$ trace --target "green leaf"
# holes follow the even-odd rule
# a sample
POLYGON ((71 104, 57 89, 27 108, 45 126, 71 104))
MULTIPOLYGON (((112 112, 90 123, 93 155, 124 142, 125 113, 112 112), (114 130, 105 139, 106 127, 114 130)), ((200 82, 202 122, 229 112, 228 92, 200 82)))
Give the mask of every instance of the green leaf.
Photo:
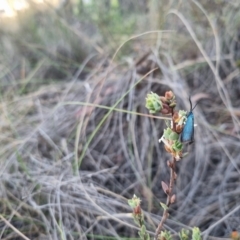
POLYGON ((176 140, 172 146, 172 149, 176 152, 181 152, 183 149, 183 145, 180 141, 176 140))
POLYGON ((146 231, 146 229, 145 225, 142 225, 141 229, 138 233, 139 235, 142 240, 150 240, 150 236, 149 235, 146 231))
POLYGON ((169 128, 165 129, 164 130, 164 134, 163 134, 165 139, 169 140, 170 139, 170 135, 174 132, 169 128))
POLYGON ((165 210, 169 209, 168 208, 167 205, 161 202, 160 203, 161 207, 165 210))
POLYGON ((179 138, 179 134, 175 133, 177 132, 172 132, 169 136, 169 140, 178 140, 179 138))

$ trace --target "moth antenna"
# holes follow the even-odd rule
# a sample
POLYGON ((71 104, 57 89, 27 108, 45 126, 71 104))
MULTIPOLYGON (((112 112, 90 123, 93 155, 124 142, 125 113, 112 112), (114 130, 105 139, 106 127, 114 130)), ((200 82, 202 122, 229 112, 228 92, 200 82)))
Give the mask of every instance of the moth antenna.
POLYGON ((197 102, 193 108, 192 111, 193 111, 198 104, 200 102, 197 102))
POLYGON ((189 96, 190 107, 190 111, 191 113, 193 109, 192 108, 191 96, 189 96))
POLYGON ((198 101, 192 109, 192 105, 191 96, 189 96, 190 108, 190 112, 192 112, 198 104, 199 103, 198 101))

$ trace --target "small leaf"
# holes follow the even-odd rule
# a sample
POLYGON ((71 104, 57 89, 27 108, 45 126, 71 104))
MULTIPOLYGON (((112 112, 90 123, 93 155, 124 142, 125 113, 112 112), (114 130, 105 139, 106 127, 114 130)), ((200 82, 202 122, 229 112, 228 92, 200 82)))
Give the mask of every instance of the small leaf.
POLYGON ((169 188, 167 184, 163 181, 160 183, 162 184, 162 188, 167 195, 168 195, 169 191, 169 188))
POLYGON ((169 209, 168 208, 167 205, 161 202, 160 203, 161 207, 165 210, 169 209))
POLYGON ((142 238, 144 236, 146 232, 146 228, 144 224, 141 228, 140 232, 139 233, 139 234, 142 238))
POLYGON ((177 178, 177 175, 175 171, 174 173, 174 180, 178 179, 177 178))
POLYGON ((176 140, 172 146, 173 150, 176 152, 181 152, 183 148, 183 145, 180 141, 176 140))
POLYGON ((174 108, 176 106, 176 102, 173 102, 168 105, 172 108, 174 108))
POLYGON ((140 237, 140 239, 145 240, 150 240, 150 237, 146 230, 145 224, 144 226, 143 224, 139 232, 138 233, 140 237))
POLYGON ((175 133, 177 132, 172 132, 169 136, 169 140, 178 140, 179 138, 179 134, 175 133))
POLYGON ((163 135, 165 139, 169 140, 170 135, 172 132, 171 128, 168 127, 167 129, 164 129, 164 134, 163 135))
POLYGON ((171 197, 170 202, 172 205, 176 200, 176 195, 174 193, 171 197))

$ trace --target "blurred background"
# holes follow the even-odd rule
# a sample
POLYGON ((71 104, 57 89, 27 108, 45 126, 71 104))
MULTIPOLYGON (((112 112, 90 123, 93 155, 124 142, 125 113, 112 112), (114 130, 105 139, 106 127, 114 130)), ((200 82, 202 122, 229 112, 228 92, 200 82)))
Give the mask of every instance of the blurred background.
POLYGON ((153 234, 161 218, 162 211, 159 202, 165 202, 166 198, 161 186, 161 181, 169 182, 169 170, 166 163, 170 158, 159 141, 166 126, 165 120, 151 117, 145 107, 145 96, 151 91, 161 95, 170 90, 176 94, 177 109, 189 110, 188 96, 192 97, 193 104, 200 102, 195 110, 195 143, 187 149, 188 155, 177 164, 177 181, 174 191, 177 197, 176 203, 171 206, 170 215, 164 227, 175 234, 182 228, 200 227, 204 239, 229 239, 234 228, 240 232, 240 122, 240 2, 236 0, 203 0, 199 1, 163 0, 0 0, 0 195, 0 239, 138 239, 138 230, 131 216, 131 210, 126 201, 135 194, 141 198, 148 230, 153 234), (154 68, 158 69, 149 73, 154 68))

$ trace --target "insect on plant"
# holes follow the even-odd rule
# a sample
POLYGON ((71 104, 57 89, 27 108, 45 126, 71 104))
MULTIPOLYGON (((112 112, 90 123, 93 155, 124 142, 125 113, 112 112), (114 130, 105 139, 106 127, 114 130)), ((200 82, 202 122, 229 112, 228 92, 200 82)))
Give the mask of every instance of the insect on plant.
MULTIPOLYGON (((171 116, 170 120, 171 124, 166 123, 167 127, 164 129, 162 137, 158 141, 163 142, 166 151, 172 155, 172 159, 167 161, 167 165, 170 170, 170 176, 169 183, 162 181, 162 189, 167 196, 166 203, 159 203, 163 209, 162 217, 155 231, 154 240, 164 239, 168 240, 172 239, 172 233, 166 230, 163 231, 164 225, 169 216, 169 207, 176 202, 176 195, 174 192, 174 185, 177 178, 176 169, 177 163, 188 153, 183 153, 184 147, 184 142, 191 144, 194 140, 194 116, 193 111, 197 104, 193 108, 192 105, 191 98, 189 95, 190 109, 188 113, 183 110, 175 110, 177 103, 175 95, 172 91, 166 91, 164 96, 160 96, 152 92, 146 95, 146 107, 150 112, 151 114, 162 113, 160 114, 171 116)), ((141 240, 150 240, 150 236, 146 229, 144 218, 140 205, 141 201, 135 194, 132 199, 129 200, 129 204, 133 210, 133 218, 140 228, 139 235, 141 240)), ((192 239, 197 240, 201 240, 201 233, 199 228, 193 228, 192 233, 192 239)), ((188 236, 189 232, 183 229, 180 234, 180 239, 190 239, 188 236)))

